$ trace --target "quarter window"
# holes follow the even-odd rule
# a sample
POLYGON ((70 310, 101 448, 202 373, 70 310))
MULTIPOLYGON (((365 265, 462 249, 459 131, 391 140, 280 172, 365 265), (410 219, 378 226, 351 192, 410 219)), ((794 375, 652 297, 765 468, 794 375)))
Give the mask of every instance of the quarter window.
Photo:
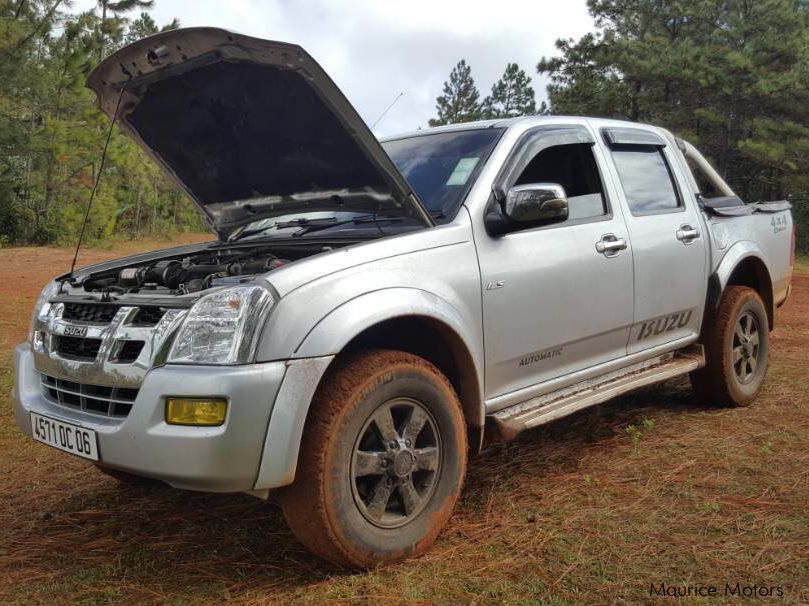
POLYGON ((687 163, 696 182, 700 193, 703 198, 710 198, 719 197, 723 195, 718 189, 711 179, 705 173, 702 168, 689 158, 687 158, 687 163))
POLYGON ((673 179, 670 169, 661 150, 653 147, 633 147, 625 149, 613 149, 612 155, 632 214, 642 214, 675 210, 682 206, 673 179))
POLYGON ((569 209, 569 220, 594 218, 608 214, 602 183, 590 143, 576 143, 548 147, 534 156, 517 179, 514 185, 546 183, 553 183, 561 185, 567 194, 569 209))

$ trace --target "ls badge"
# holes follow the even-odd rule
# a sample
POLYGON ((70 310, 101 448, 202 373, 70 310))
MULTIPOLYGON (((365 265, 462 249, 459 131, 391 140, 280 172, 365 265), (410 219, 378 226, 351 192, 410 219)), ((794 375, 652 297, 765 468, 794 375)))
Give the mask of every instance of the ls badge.
POLYGON ((491 290, 500 289, 504 287, 505 281, 503 280, 497 280, 499 281, 487 283, 485 290, 489 291, 491 290))

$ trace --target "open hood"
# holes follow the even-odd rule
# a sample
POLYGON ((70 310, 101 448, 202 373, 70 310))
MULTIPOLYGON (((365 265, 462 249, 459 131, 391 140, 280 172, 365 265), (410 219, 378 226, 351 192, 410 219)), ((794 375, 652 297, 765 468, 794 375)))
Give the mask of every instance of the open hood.
POLYGON ((160 33, 132 44, 107 57, 90 75, 86 85, 96 93, 100 109, 112 118, 116 112, 120 127, 146 150, 191 197, 220 238, 226 240, 238 227, 257 220, 306 210, 376 212, 411 216, 429 226, 433 223, 407 183, 353 107, 317 62, 299 46, 249 37, 214 28, 186 28, 160 33))

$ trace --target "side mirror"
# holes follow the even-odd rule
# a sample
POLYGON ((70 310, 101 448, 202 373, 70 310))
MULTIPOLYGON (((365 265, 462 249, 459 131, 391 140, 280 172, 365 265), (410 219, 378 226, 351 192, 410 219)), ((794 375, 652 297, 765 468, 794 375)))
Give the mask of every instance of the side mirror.
POLYGON ((524 229, 565 221, 568 217, 569 209, 566 194, 562 185, 548 183, 515 185, 504 196, 502 191, 495 191, 484 217, 484 223, 489 234, 493 236, 499 236, 524 229))
POLYGON ((520 223, 528 223, 532 226, 563 221, 568 218, 568 203, 565 191, 561 185, 548 183, 516 185, 508 191, 503 206, 503 210, 508 219, 520 223))

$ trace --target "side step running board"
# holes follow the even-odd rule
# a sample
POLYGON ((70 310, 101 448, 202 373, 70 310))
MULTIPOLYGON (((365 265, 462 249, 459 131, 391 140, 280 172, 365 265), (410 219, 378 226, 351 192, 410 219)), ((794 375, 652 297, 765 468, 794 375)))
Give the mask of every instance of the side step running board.
POLYGON ((557 419, 593 405, 599 404, 630 391, 688 373, 705 365, 704 350, 701 345, 693 345, 677 352, 665 354, 651 359, 551 393, 542 395, 504 409, 489 416, 503 439, 511 439, 522 431, 557 419))

